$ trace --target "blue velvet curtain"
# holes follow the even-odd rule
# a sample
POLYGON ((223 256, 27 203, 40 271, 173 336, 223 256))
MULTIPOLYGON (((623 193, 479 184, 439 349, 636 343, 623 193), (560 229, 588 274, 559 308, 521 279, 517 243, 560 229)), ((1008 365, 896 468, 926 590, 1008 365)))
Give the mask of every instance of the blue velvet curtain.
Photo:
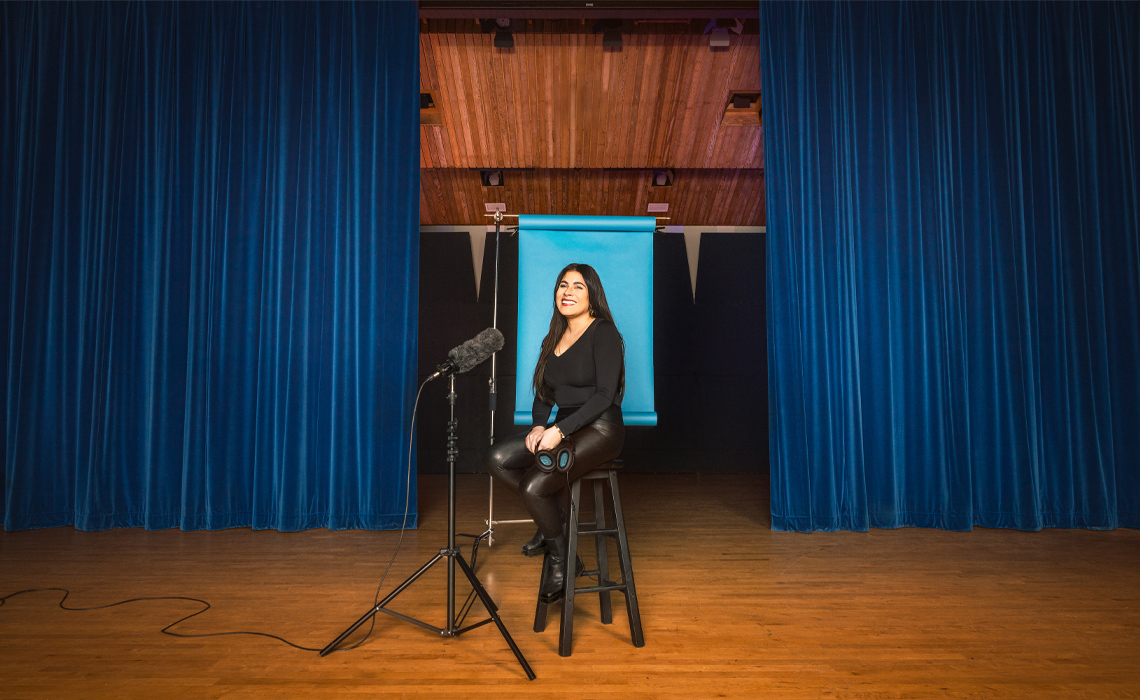
POLYGON ((3 102, 0 118, 0 305, 3 311, 3 521, 7 530, 67 525, 82 528, 388 528, 400 526, 409 488, 415 524, 415 491, 405 475, 408 427, 416 370, 418 242, 418 29, 415 3, 6 3, 0 3, 0 50, 3 102))
POLYGON ((1134 3, 760 3, 767 187, 770 435, 773 528, 800 531, 916 526, 952 529, 1140 526, 1140 142, 1140 4, 1134 3))

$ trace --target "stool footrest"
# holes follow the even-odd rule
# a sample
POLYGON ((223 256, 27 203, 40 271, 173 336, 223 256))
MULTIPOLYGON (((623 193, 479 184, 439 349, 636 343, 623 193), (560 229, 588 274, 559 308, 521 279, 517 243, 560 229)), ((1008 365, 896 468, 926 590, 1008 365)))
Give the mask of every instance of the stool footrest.
POLYGON ((614 584, 585 587, 577 587, 574 589, 575 595, 582 593, 599 593, 609 591, 620 591, 625 592, 627 591, 627 587, 625 583, 614 583, 614 584))
POLYGON ((608 578, 602 579, 596 578, 602 576, 602 572, 596 568, 592 570, 585 570, 575 578, 594 578, 598 580, 600 585, 610 585, 616 583, 608 578))
POLYGON ((578 531, 579 536, 592 536, 601 535, 616 536, 619 534, 617 528, 605 528, 603 529, 581 530, 578 531))

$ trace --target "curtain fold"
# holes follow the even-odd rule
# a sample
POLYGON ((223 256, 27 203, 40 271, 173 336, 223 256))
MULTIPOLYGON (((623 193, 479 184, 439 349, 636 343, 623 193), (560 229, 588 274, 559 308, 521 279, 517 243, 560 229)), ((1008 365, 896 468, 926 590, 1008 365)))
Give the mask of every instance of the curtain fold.
POLYGON ((1140 166, 1135 125, 1140 123, 1140 7, 1135 3, 765 3, 760 4, 768 214, 769 395, 773 527, 801 531, 914 526, 950 528, 1140 527, 1140 166))
POLYGON ((415 525, 414 473, 407 474, 408 427, 416 371, 418 236, 418 32, 416 3, 315 3, 78 2, 0 4, 3 83, 0 188, 4 338, 3 520, 6 530, 68 525, 87 530, 129 526, 194 529, 245 526, 280 529, 400 527, 410 491, 409 525, 415 525))

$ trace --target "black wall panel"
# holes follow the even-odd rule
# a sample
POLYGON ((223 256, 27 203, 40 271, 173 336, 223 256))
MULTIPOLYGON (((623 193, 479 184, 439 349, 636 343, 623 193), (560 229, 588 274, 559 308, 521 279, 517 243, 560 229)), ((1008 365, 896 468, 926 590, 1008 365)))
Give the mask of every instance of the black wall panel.
MULTIPOLYGON (((683 234, 658 233, 654 247, 655 365, 657 427, 627 427, 627 442, 623 457, 630 472, 768 473, 767 365, 765 315, 765 243, 763 234, 715 232, 702 235, 696 301, 692 297, 683 234)), ((477 301, 468 233, 464 232, 421 234, 420 381, 446 358, 448 351, 491 325, 494 275, 494 233, 487 235, 480 296, 477 301)), ((498 403, 495 435, 504 436, 523 429, 512 422, 516 376, 515 347, 518 237, 501 234, 499 327, 507 342, 497 357, 498 403)), ((458 472, 481 471, 480 459, 490 437, 488 385, 491 370, 490 361, 456 378, 456 416, 459 423, 458 472)), ((440 378, 424 389, 418 420, 419 471, 426 473, 446 472, 447 381, 440 378)), ((521 382, 527 387, 533 368, 526 368, 521 382)))

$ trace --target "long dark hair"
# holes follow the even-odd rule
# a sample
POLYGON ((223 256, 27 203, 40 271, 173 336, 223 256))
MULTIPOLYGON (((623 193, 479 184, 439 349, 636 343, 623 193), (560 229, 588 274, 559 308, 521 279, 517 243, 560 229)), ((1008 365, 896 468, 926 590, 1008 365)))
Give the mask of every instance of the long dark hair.
MULTIPOLYGON (((560 284, 568 272, 576 271, 581 274, 586 285, 589 298, 589 313, 593 317, 613 323, 613 319, 599 275, 592 266, 582 263, 571 263, 561 270, 556 280, 553 296, 553 312, 548 332, 543 341, 532 381, 536 397, 545 404, 551 405, 555 404, 555 398, 544 382, 544 374, 547 363, 561 337, 568 327, 568 322, 560 312, 558 306, 558 292, 560 284)), ((617 394, 618 398, 624 394, 624 360, 623 362, 617 394)), ((624 341, 618 333, 622 343, 622 354, 624 359, 624 341)))

